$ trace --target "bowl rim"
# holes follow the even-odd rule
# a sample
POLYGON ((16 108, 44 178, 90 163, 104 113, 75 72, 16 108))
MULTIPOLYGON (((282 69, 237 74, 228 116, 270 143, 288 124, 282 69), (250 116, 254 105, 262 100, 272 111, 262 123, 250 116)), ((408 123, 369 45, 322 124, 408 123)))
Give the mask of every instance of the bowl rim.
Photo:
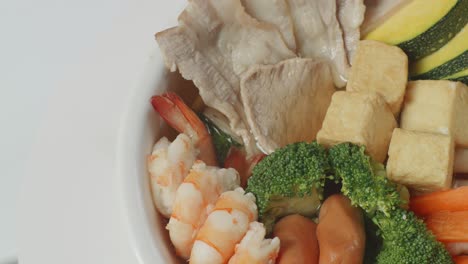
MULTIPOLYGON (((129 94, 124 112, 119 125, 116 159, 117 178, 119 182, 118 191, 120 202, 122 206, 121 212, 130 246, 140 264, 152 263, 166 263, 170 256, 165 256, 161 248, 163 241, 158 239, 154 239, 152 227, 157 224, 155 222, 151 223, 150 219, 154 220, 156 213, 155 208, 149 217, 146 206, 144 195, 138 180, 130 176, 136 176, 143 177, 137 173, 143 168, 136 158, 138 154, 145 155, 139 147, 137 143, 145 139, 140 138, 135 141, 135 136, 142 135, 145 128, 145 112, 150 108, 149 99, 151 94, 163 92, 162 86, 154 86, 163 78, 165 66, 156 44, 144 65, 143 70, 129 94)), ((157 126, 161 123, 158 117, 157 126)), ((152 148, 152 145, 147 147, 152 148)))

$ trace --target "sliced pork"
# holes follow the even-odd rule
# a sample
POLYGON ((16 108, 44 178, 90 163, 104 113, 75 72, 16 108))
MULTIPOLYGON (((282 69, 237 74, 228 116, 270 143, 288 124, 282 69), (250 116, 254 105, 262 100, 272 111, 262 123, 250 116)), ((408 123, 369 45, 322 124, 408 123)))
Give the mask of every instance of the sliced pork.
POLYGON ((209 106, 217 110, 227 117, 231 127, 236 134, 242 137, 249 154, 255 151, 255 144, 248 127, 240 97, 240 76, 250 65, 259 64, 274 64, 282 60, 295 57, 295 53, 289 49, 276 27, 272 25, 259 22, 251 17, 245 12, 240 0, 190 0, 188 6, 179 17, 179 26, 156 34, 156 38, 164 55, 167 66, 173 71, 178 70, 185 79, 192 80, 197 87, 204 102, 209 106))
POLYGON ((348 63, 352 64, 352 58, 355 51, 358 43, 360 39, 360 27, 364 20, 364 18, 366 7, 363 2, 363 0, 337 0, 337 17, 343 33, 344 44, 347 54, 348 63))
POLYGON ((301 57, 326 59, 330 61, 333 67, 333 75, 336 87, 342 87, 345 85, 347 78, 347 73, 349 66, 343 39, 343 35, 336 15, 337 13, 336 1, 326 0, 287 0, 290 8, 291 15, 293 18, 296 40, 297 50, 301 57))
POLYGON ((275 65, 261 66, 263 65, 252 66, 242 79, 241 84, 241 90, 242 100, 249 124, 260 148, 268 154, 280 147, 299 141, 313 141, 320 129, 332 96, 334 89, 333 79, 328 62, 323 60, 294 58, 275 65))
POLYGON ((285 41, 288 46, 292 51, 296 51, 296 43, 293 26, 293 21, 286 0, 241 0, 244 7, 247 13, 253 17, 260 21, 266 22, 276 26, 281 33, 285 41))

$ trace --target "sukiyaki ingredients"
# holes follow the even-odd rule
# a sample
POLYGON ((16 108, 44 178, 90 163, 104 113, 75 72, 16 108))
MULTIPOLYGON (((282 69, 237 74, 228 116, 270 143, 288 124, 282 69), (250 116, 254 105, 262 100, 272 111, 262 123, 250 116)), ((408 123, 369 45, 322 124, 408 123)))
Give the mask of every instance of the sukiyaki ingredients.
POLYGON ((326 152, 324 148, 315 142, 311 143, 302 142, 289 145, 276 151, 262 159, 253 169, 253 175, 249 178, 248 183, 247 191, 256 195, 260 221, 265 224, 268 234, 272 231, 273 226, 277 219, 290 214, 300 214, 306 216, 313 216, 317 214, 322 196, 325 180, 329 172, 329 166, 326 152))
POLYGON ((326 59, 332 61, 332 66, 334 79, 336 87, 341 87, 345 86, 349 64, 346 53, 342 30, 336 16, 337 12, 336 1, 312 0, 307 1, 301 0, 287 0, 293 20, 295 32, 297 49, 298 53, 301 57, 326 59))
POLYGON ((233 131, 243 139, 246 150, 249 155, 257 152, 254 140, 249 131, 240 97, 240 75, 250 66, 256 64, 274 64, 285 59, 296 57, 295 53, 288 48, 278 30, 272 25, 259 22, 248 15, 245 11, 239 0, 193 0, 179 17, 179 26, 157 33, 156 37, 165 59, 167 66, 173 71, 178 70, 185 79, 192 80, 199 90, 201 96, 206 105, 222 113, 228 120, 233 131))
POLYGON ((383 243, 382 249, 377 257, 377 264, 409 263, 413 264, 453 263, 452 259, 441 243, 437 241, 432 233, 428 230, 423 222, 416 217, 413 213, 399 207, 405 202, 398 193, 396 184, 389 181, 381 164, 376 164, 370 157, 366 155, 364 147, 360 147, 349 143, 342 143, 330 149, 329 156, 331 165, 336 177, 341 180, 343 193, 351 200, 352 204, 361 207, 379 228, 383 243))
POLYGON ((232 137, 218 127, 209 119, 205 115, 201 114, 200 118, 204 123, 208 131, 211 136, 212 140, 215 150, 218 163, 223 166, 226 158, 229 152, 232 147, 236 148, 240 148, 243 146, 239 142, 235 141, 232 137))
POLYGON ((365 10, 366 12, 366 7, 363 2, 363 0, 336 0, 337 8, 337 18, 343 32, 344 45, 347 52, 347 56, 349 64, 353 64, 353 60, 354 54, 361 36, 360 31, 360 27, 364 20, 365 10))
POLYGON ((326 199, 321 206, 318 222, 317 231, 317 237, 320 249, 320 264, 338 264, 342 263, 359 264, 363 264, 364 253, 366 242, 363 214, 361 209, 352 205, 350 200, 346 197, 340 194, 335 194, 326 199))
POLYGON ((434 234, 439 241, 446 242, 468 242, 468 211, 462 211, 454 212, 442 211, 427 216, 425 219, 425 222, 427 226, 434 234))
POLYGON ((189 136, 196 148, 199 152, 197 158, 202 160, 208 165, 215 166, 217 163, 214 147, 211 137, 202 121, 200 119, 183 101, 179 96, 174 93, 165 93, 165 94, 151 97, 151 102, 153 107, 159 114, 169 125, 180 133, 183 133, 189 136))
POLYGON ((410 203, 410 209, 418 215, 424 216, 439 212, 446 211, 468 211, 468 204, 467 200, 468 194, 468 186, 464 186, 444 191, 435 192, 423 195, 416 196, 411 198, 410 203))
POLYGON ((341 181, 342 185, 341 192, 349 198, 354 206, 360 207, 369 214, 379 211, 388 216, 391 211, 404 205, 407 202, 400 196, 397 185, 389 180, 386 175, 385 168, 381 163, 377 163, 369 156, 365 152, 365 147, 356 145, 351 143, 342 143, 332 147, 329 151, 329 159, 336 178, 341 181))
POLYGON ((276 261, 280 248, 280 240, 276 237, 272 239, 264 239, 266 231, 262 223, 257 222, 253 222, 249 224, 249 229, 244 237, 238 245, 237 243, 235 250, 235 254, 231 258, 227 264, 270 264, 277 263, 276 261))
POLYGON ((434 236, 427 228, 425 224, 412 213, 399 208, 391 213, 390 217, 385 216, 379 212, 374 216, 373 220, 380 228, 383 239, 383 247, 377 258, 377 263, 380 264, 406 263, 417 264, 423 263, 428 264, 448 264, 454 262, 442 243, 438 242, 434 236))
POLYGON ((369 39, 381 41, 393 45, 397 45, 405 51, 411 60, 421 58, 434 52, 443 46, 449 41, 464 27, 468 20, 466 13, 468 6, 468 0, 447 0, 443 1, 437 0, 413 0, 388 19, 380 26, 365 36, 365 39, 369 39))
POLYGON ((236 244, 240 242, 248 230, 249 224, 257 219, 257 209, 254 195, 250 193, 245 193, 241 187, 233 191, 224 192, 219 198, 198 233, 190 256, 190 264, 197 264, 218 263, 220 264, 227 263, 234 253, 236 244))
POLYGON ((246 12, 254 18, 262 22, 266 22, 270 24, 275 25, 281 34, 285 42, 290 49, 295 52, 296 50, 296 42, 295 38, 292 18, 288 7, 287 0, 241 0, 242 4, 245 8, 246 12))
POLYGON ((280 239, 281 243, 280 253, 278 257, 277 264, 303 263, 312 264, 319 264, 319 247, 316 234, 317 226, 312 220, 300 215, 295 214, 283 217, 274 227, 274 235, 280 239))
POLYGON ((153 201, 156 207, 161 214, 167 218, 171 215, 177 189, 189 172, 199 152, 196 150, 192 140, 186 134, 179 134, 175 140, 171 142, 165 137, 161 138, 155 145, 153 149, 152 154, 148 156, 147 164, 150 177, 153 201))
POLYGON ((464 70, 468 69, 468 25, 464 25, 466 26, 451 40, 440 49, 433 53, 412 63, 410 69, 411 79, 443 79, 464 70))
POLYGON ((408 130, 427 132, 439 133, 447 135, 453 135, 457 146, 461 146, 468 147, 468 87, 462 83, 443 80, 422 80, 420 81, 412 81, 408 83, 406 98, 401 115, 401 128, 408 130))
POLYGON ((466 85, 468 85, 468 69, 466 69, 446 77, 443 79, 454 81, 458 81, 464 83, 466 85))
POLYGON ((377 41, 367 40, 359 41, 359 43, 350 73, 348 82, 346 88, 347 91, 371 91, 376 92, 384 98, 394 115, 397 116, 399 113, 404 99, 408 75, 408 60, 406 55, 402 50, 397 47, 388 45, 377 41))
POLYGON ((383 162, 386 158, 393 129, 398 125, 390 109, 382 97, 376 93, 366 92, 349 92, 339 91, 334 94, 321 129, 317 135, 317 141, 322 144, 328 147, 344 142, 351 142, 357 144, 366 146, 368 152, 376 161, 383 162))
POLYGON ((245 74, 241 82, 241 95, 248 122, 260 148, 267 153, 271 153, 276 149, 292 143, 303 141, 314 141, 321 126, 334 91, 333 81, 329 65, 326 61, 296 58, 284 61, 276 65, 256 66, 250 68, 245 74))
POLYGON ((178 255, 185 259, 189 259, 195 237, 206 219, 210 210, 214 207, 216 201, 223 192, 233 190, 239 186, 239 174, 233 169, 221 169, 214 167, 207 166, 202 162, 197 161, 194 165, 187 176, 177 190, 172 212, 170 220, 166 228, 168 229, 170 237, 178 255))
POLYGON ((398 128, 394 130, 389 149, 389 158, 387 162, 387 174, 389 179, 395 182, 402 184, 419 193, 426 193, 451 188, 453 167, 454 147, 453 138, 446 135, 413 131, 409 131, 398 128))
POLYGON ((395 14, 402 8, 414 0, 365 0, 364 3, 366 7, 365 13, 365 17, 360 29, 362 36, 365 36, 383 23, 388 19, 395 14))

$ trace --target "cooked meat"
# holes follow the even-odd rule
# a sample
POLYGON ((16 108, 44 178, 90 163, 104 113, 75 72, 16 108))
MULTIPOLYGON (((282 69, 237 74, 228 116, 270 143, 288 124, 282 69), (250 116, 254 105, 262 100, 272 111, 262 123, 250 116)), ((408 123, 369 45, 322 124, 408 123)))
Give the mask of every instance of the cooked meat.
POLYGON ((276 26, 281 33, 285 41, 288 46, 292 51, 296 51, 296 43, 294 33, 292 20, 286 0, 241 0, 248 14, 260 21, 270 23, 276 26))
POLYGON ((241 136, 247 149, 250 154, 255 151, 255 145, 248 128, 240 97, 240 75, 252 64, 274 64, 282 60, 296 56, 286 45, 277 29, 272 25, 258 22, 246 13, 239 0, 192 0, 179 18, 179 26, 156 34, 156 38, 164 55, 167 66, 174 72, 177 68, 185 79, 192 80, 197 87, 204 102, 209 106, 219 111, 227 117, 233 130, 237 135, 241 136))
POLYGON ((293 18, 296 39, 297 51, 302 57, 313 58, 320 58, 330 60, 333 66, 333 75, 336 87, 343 87, 347 78, 347 72, 349 65, 347 58, 343 39, 343 35, 336 15, 336 1, 324 0, 287 0, 289 5, 291 14, 293 18))
POLYGON ((394 14, 403 7, 407 4, 413 0, 365 0, 364 3, 366 7, 365 16, 364 21, 361 26, 361 34, 364 36, 378 26, 388 18, 394 14))
POLYGON ((281 147, 293 142, 314 140, 320 128, 334 91, 333 81, 328 62, 321 60, 293 58, 275 65, 261 66, 252 66, 241 80, 241 92, 243 104, 250 126, 260 148, 267 153, 273 152, 276 148, 281 147))
POLYGON ((337 17, 340 25, 343 32, 344 45, 347 52, 348 63, 352 64, 352 58, 355 50, 360 39, 360 27, 363 21, 366 8, 362 0, 337 0, 337 17))

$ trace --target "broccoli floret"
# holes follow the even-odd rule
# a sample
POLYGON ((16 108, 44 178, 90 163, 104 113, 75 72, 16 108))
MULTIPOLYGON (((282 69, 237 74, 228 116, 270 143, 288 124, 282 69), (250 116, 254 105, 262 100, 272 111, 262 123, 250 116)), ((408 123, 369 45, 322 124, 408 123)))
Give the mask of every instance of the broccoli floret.
POLYGON ((404 202, 400 197, 399 193, 395 191, 397 186, 387 179, 384 165, 372 161, 365 153, 365 148, 356 146, 349 143, 345 143, 334 146, 330 150, 330 161, 335 177, 342 181, 342 193, 349 197, 353 205, 357 205, 369 213, 380 211, 388 215, 390 211, 401 206, 404 202))
POLYGON ((226 158, 231 147, 241 148, 243 146, 236 141, 229 135, 223 131, 217 126, 206 116, 200 113, 199 116, 200 117, 212 138, 213 143, 217 157, 218 163, 223 166, 226 158))
POLYGON ((385 264, 404 263, 408 264, 453 263, 452 259, 441 243, 437 241, 433 235, 419 219, 413 213, 400 208, 407 202, 400 196, 397 185, 387 179, 383 165, 373 162, 370 157, 365 154, 365 148, 348 143, 342 143, 331 148, 329 154, 330 163, 335 174, 342 182, 342 192, 349 197, 352 203, 362 208, 370 219, 376 224, 383 241, 382 248, 377 257, 377 264, 385 264))
POLYGON ((259 214, 259 218, 264 224, 268 232, 270 232, 275 222, 281 217, 291 214, 300 214, 307 217, 315 216, 318 211, 323 194, 323 189, 330 166, 328 160, 326 150, 316 142, 312 143, 301 142, 292 144, 278 150, 266 157, 254 167, 252 175, 248 181, 247 191, 252 193, 256 196, 259 214))
POLYGON ((380 253, 377 257, 377 263, 382 264, 398 263, 407 264, 419 263, 422 264, 440 264, 453 263, 450 256, 443 246, 437 241, 432 233, 428 231, 423 221, 419 219, 412 213, 400 208, 396 208, 389 217, 379 212, 374 215, 373 220, 380 229, 383 240, 383 247, 380 253))

